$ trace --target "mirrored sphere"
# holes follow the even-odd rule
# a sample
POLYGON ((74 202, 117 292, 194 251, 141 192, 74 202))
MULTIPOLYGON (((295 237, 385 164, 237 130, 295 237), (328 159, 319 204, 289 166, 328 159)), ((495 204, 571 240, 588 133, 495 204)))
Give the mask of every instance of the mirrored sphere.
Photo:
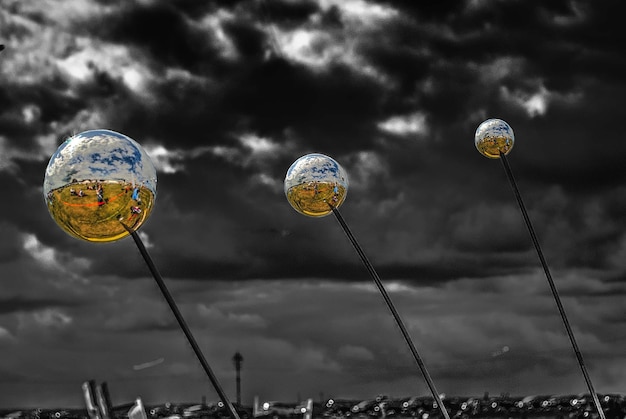
POLYGON ((332 207, 338 208, 344 202, 348 189, 348 180, 346 172, 335 160, 328 156, 317 153, 313 153, 302 156, 291 165, 287 172, 284 183, 284 191, 288 201, 295 210, 302 214, 313 217, 320 217, 325 216, 332 212, 332 207))
POLYGON ((488 119, 480 124, 477 129, 475 135, 475 143, 476 147, 480 153, 489 158, 500 158, 500 152, 505 155, 509 153, 513 147, 515 139, 512 128, 504 121, 500 119, 488 119))
POLYGON ((125 135, 109 130, 89 130, 73 136, 60 145, 51 158, 46 169, 43 187, 44 198, 51 216, 62 229, 74 237, 92 242, 107 242, 114 241, 129 235, 124 225, 132 231, 139 229, 151 213, 155 202, 157 181, 156 170, 150 158, 139 144, 125 135))

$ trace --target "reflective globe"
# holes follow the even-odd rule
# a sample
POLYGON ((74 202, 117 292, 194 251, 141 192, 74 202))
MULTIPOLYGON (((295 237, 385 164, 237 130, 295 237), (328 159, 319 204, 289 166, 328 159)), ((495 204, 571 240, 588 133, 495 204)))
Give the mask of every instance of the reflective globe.
POLYGON ((488 119, 480 124, 477 129, 475 135, 475 143, 476 147, 481 154, 492 159, 500 158, 500 153, 507 155, 513 147, 515 139, 512 128, 504 121, 500 119, 488 119))
POLYGON ((139 229, 151 213, 155 202, 157 181, 155 167, 147 154, 139 144, 125 135, 109 130, 91 130, 74 135, 61 144, 52 156, 46 169, 43 187, 44 198, 51 216, 60 227, 71 236, 91 242, 107 242, 114 241, 129 235, 125 226, 132 231, 139 229))
POLYGON ((284 191, 288 201, 295 210, 304 215, 315 217, 323 217, 332 212, 332 207, 338 208, 344 202, 348 189, 348 180, 347 175, 343 168, 332 158, 323 154, 313 153, 302 156, 291 165, 287 171, 284 183, 284 191))

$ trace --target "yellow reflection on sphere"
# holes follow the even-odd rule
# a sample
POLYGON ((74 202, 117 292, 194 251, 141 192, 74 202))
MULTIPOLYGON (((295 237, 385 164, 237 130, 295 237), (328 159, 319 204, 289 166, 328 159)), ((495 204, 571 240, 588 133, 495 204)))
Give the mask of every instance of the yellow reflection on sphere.
POLYGON ((284 183, 284 191, 288 201, 295 210, 304 215, 315 217, 323 217, 332 212, 332 207, 338 208, 344 202, 348 189, 348 180, 346 172, 335 160, 328 156, 317 153, 313 153, 302 156, 291 165, 287 172, 284 183))
POLYGON ((512 128, 504 121, 500 119, 488 119, 480 124, 477 129, 475 135, 475 143, 476 147, 481 154, 492 159, 500 158, 500 153, 505 155, 509 153, 513 147, 515 140, 512 128))
POLYGON ((43 189, 44 196, 50 215, 63 230, 74 237, 91 242, 113 242, 130 234, 124 226, 133 231, 139 229, 149 216, 154 206, 157 185, 156 170, 148 155, 138 143, 123 134, 108 130, 89 130, 71 137, 61 144, 52 156, 46 170, 43 189))

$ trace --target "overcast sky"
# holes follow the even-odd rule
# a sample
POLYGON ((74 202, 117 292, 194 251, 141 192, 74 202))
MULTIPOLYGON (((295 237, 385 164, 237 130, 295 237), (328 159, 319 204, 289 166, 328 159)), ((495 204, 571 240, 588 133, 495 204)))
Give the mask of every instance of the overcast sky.
POLYGON ((474 131, 485 118, 502 118, 512 126, 517 142, 508 157, 596 389, 601 393, 626 391, 626 210, 624 118, 626 91, 626 35, 617 2, 483 0, 451 1, 283 0, 209 1, 0 0, 0 155, 0 279, 0 406, 84 406, 80 384, 89 379, 108 383, 114 405, 141 397, 147 402, 219 400, 130 237, 107 245, 84 242, 65 234, 49 216, 42 194, 44 171, 53 152, 70 135, 99 127, 121 132, 141 144, 157 165, 158 191, 153 213, 139 232, 230 400, 236 400, 233 354, 242 353, 242 400, 251 405, 253 397, 289 401, 311 397, 371 398, 380 393, 396 397, 429 394, 428 388, 369 274, 334 217, 308 218, 291 209, 282 189, 286 170, 301 155, 318 151, 335 158, 349 174, 350 188, 341 212, 388 289, 438 390, 449 395, 583 393, 588 391, 501 162, 480 156, 474 145, 474 131))

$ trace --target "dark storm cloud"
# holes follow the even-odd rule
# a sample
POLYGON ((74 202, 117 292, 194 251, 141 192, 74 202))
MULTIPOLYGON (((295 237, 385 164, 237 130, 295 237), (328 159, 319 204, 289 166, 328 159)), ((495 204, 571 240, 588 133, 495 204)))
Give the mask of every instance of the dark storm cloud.
MULTIPOLYGON (((206 144, 233 143, 233 126, 240 130, 247 129, 282 140, 286 127, 296 134, 300 142, 333 153, 349 150, 353 141, 359 141, 361 147, 372 147, 374 122, 385 114, 408 109, 412 99, 405 94, 405 105, 394 105, 403 102, 402 95, 389 105, 379 99, 384 90, 381 85, 339 66, 320 74, 310 72, 307 68, 278 59, 262 62, 255 58, 253 66, 234 74, 225 87, 182 81, 155 84, 159 106, 148 110, 143 102, 134 100, 119 83, 94 65, 95 77, 91 83, 81 86, 82 97, 92 93, 88 86, 110 89, 101 91, 104 98, 120 95, 125 110, 117 115, 109 114, 109 119, 128 134, 141 133, 138 137, 154 137, 174 146, 197 140, 200 131, 206 144), (183 108, 187 111, 182 114, 175 111, 183 108)), ((460 52, 465 51, 470 55, 482 49, 487 58, 502 51, 488 44, 480 45, 480 37, 464 41, 462 32, 474 26, 472 20, 488 12, 496 23, 498 14, 509 15, 511 10, 480 11, 479 16, 443 9, 450 18, 446 23, 459 28, 461 40, 449 40, 443 36, 437 38, 437 31, 422 31, 422 43, 433 49, 434 61, 417 55, 411 64, 407 50, 371 47, 369 58, 397 82, 410 73, 412 80, 420 80, 434 68, 437 89, 430 99, 427 93, 419 99, 432 122, 445 121, 444 115, 466 115, 475 103, 463 102, 463 97, 475 97, 469 88, 479 75, 457 62, 460 52), (404 62, 393 66, 393 54, 410 65, 402 71, 404 62), (451 62, 448 57, 458 57, 451 62)), ((205 36, 190 26, 184 15, 172 6, 133 6, 121 9, 111 17, 104 36, 118 42, 128 41, 149 52, 153 60, 163 60, 192 68, 198 63, 214 60, 215 51, 185 47, 197 44, 197 37, 205 36), (177 35, 167 39, 147 35, 159 28, 166 20, 177 35), (150 31, 146 33, 133 29, 132 22, 145 22, 150 31), (171 43, 171 38, 183 40, 181 50, 171 43), (160 59, 154 52, 159 44, 163 49, 160 59)), ((69 107, 62 105, 67 98, 47 93, 37 98, 20 98, 20 102, 35 100, 43 104, 42 118, 44 122, 66 118, 86 107, 86 103, 76 101, 69 107)), ((261 43, 253 44, 258 32, 242 20, 225 27, 241 53, 251 46, 257 57, 261 43)), ((560 178, 553 162, 546 161, 543 166, 526 168, 523 161, 519 166, 522 177, 545 181, 548 170, 554 182, 562 183, 570 179, 560 178)), ((269 11, 275 21, 302 19, 314 12, 313 8, 282 11, 277 9, 269 11)), ((406 158, 404 163, 398 160, 392 164, 394 178, 415 169, 413 158, 406 158)), ((422 10, 418 8, 413 17, 420 21, 441 18, 439 10, 422 10)), ((543 11, 524 11, 521 20, 549 23, 543 11)), ((387 36, 392 40, 410 40, 410 26, 406 24, 387 36)), ((594 174, 617 181, 616 176, 600 172, 596 166, 590 166, 583 178, 592 184, 594 174)), ((507 235, 513 248, 520 247, 520 241, 507 235)), ((503 243, 491 240, 488 245, 503 249, 503 243)), ((515 47, 517 40, 505 37, 504 41, 515 47)), ((181 195, 188 194, 188 188, 176 187, 181 195)), ((216 174, 210 171, 205 178, 214 179, 216 174)), ((484 35, 485 40, 493 39, 489 32, 484 35)), ((250 173, 235 173, 233 178, 250 173)), ((543 136, 558 137, 542 131, 543 136)), ((524 151, 515 152, 525 158, 524 151)), ((193 170, 193 162, 189 162, 189 170, 193 170)), ((580 153, 581 163, 587 160, 580 153)), ((442 130, 435 135, 446 136, 442 130)), ((285 266, 284 272, 293 272, 285 266)), ((201 275, 201 268, 194 275, 201 275)), ((275 174, 279 179, 280 169, 275 174)))
MULTIPOLYGON (((9 174, 5 172, 0 172, 0 185, 8 196, 13 197, 20 197, 16 202, 7 202, 0 207, 0 217, 4 220, 12 220, 13 224, 23 231, 32 232, 44 232, 51 221, 50 217, 47 213, 41 190, 37 185, 41 183, 43 178, 42 174, 45 168, 40 163, 24 162, 19 165, 19 169, 16 175, 9 174)), ((9 240, 14 237, 6 237, 9 240)))
POLYGON ((371 134, 375 121, 378 117, 376 99, 382 92, 378 86, 370 81, 354 75, 349 70, 338 67, 321 75, 313 74, 302 66, 286 62, 281 58, 252 64, 235 69, 223 83, 219 78, 213 82, 205 83, 184 80, 167 82, 152 87, 158 106, 146 108, 144 104, 133 102, 121 103, 124 112, 115 116, 115 124, 132 136, 136 132, 145 137, 153 136, 171 147, 182 146, 186 144, 227 145, 232 143, 232 135, 242 131, 252 131, 262 136, 270 136, 281 142, 286 141, 285 134, 287 130, 303 144, 329 152, 345 152, 352 141, 357 141, 364 147, 370 146, 373 140, 371 134))
POLYGON ((613 93, 621 91, 623 87, 615 86, 610 88, 600 86, 596 83, 591 83, 586 90, 584 99, 576 106, 555 106, 550 113, 552 124, 547 124, 546 120, 538 121, 528 128, 523 127, 520 131, 520 143, 523 139, 522 135, 535 145, 532 149, 520 150, 518 174, 536 182, 542 181, 561 184, 573 191, 601 191, 618 186, 624 182, 624 174, 619 168, 618 156, 622 153, 621 143, 612 141, 620 129, 618 121, 611 110, 617 105, 613 96, 607 96, 609 88, 613 93), (566 116, 575 109, 579 112, 580 118, 574 119, 566 116), (540 148, 542 153, 532 153, 535 148, 540 148), (589 159, 590 152, 599 159, 589 159), (594 103, 593 108, 586 105, 589 101, 594 103), (593 126, 593 130, 583 129, 589 125, 593 126), (572 174, 571 167, 576 167, 576 173, 572 174))
POLYGON ((150 6, 145 6, 132 4, 126 7, 121 8, 115 13, 103 21, 98 17, 96 26, 104 32, 102 36, 115 42, 124 43, 136 46, 145 53, 149 54, 152 59, 166 65, 174 65, 194 68, 206 56, 214 52, 210 47, 211 41, 205 32, 195 29, 187 23, 183 14, 172 5, 168 4, 157 3, 150 6))
MULTIPOLYGON (((583 5, 565 3, 528 6, 517 2, 488 2, 482 6, 477 1, 475 11, 468 4, 456 3, 456 7, 431 8, 431 6, 404 4, 409 17, 403 24, 393 27, 389 38, 397 40, 384 50, 384 44, 373 44, 365 50, 377 66, 402 75, 411 74, 413 80, 431 73, 439 88, 434 95, 421 95, 417 102, 437 118, 445 115, 448 124, 456 118, 464 118, 477 103, 488 104, 484 99, 494 93, 493 89, 505 86, 510 90, 533 91, 538 80, 551 90, 565 92, 581 89, 592 80, 602 77, 590 64, 597 60, 588 55, 595 51, 611 51, 618 40, 604 38, 599 27, 604 25, 605 14, 589 10, 583 5), (520 58, 525 77, 520 77, 515 73, 501 80, 500 84, 489 86, 479 80, 480 74, 468 68, 466 63, 487 64, 499 56, 520 58), (428 48, 429 55, 418 54, 421 48, 428 48), (396 67, 391 67, 395 57, 401 61, 396 67), (533 26, 533 33, 528 33, 527 26, 533 26), (591 34, 581 41, 581 34, 591 34), (582 49, 572 46, 584 44, 582 49)), ((606 65, 608 71, 621 73, 622 59, 606 65)), ((553 128, 561 126, 551 119, 550 124, 553 128)), ((608 98, 600 92, 597 99, 608 98)), ((572 143, 582 145, 586 141, 580 140, 572 143)), ((571 107, 566 105, 563 111, 571 111, 571 107)), ((546 132, 543 137, 556 138, 546 132)), ((607 131, 615 131, 614 127, 607 126, 607 131)), ((552 157, 557 152, 544 154, 552 157)), ((595 90, 591 89, 586 94, 593 94, 595 90)), ((555 110, 560 108, 557 102, 555 110)))
MULTIPOLYGON (((193 73, 212 74, 214 79, 208 84, 185 81, 160 82, 150 87, 159 105, 148 109, 122 93, 115 101, 124 108, 116 107, 117 115, 109 115, 115 126, 129 133, 140 132, 145 136, 159 134, 158 139, 169 142, 171 138, 179 144, 187 139, 195 139, 198 132, 205 132, 210 143, 225 142, 233 127, 253 129, 262 135, 277 135, 279 140, 285 128, 292 129, 307 142, 313 141, 318 143, 317 147, 331 150, 354 139, 367 143, 376 117, 376 98, 382 92, 375 84, 340 67, 320 75, 280 59, 261 61, 263 48, 267 41, 252 21, 243 17, 226 23, 223 28, 240 55, 237 66, 225 62, 211 45, 213 41, 207 33, 191 25, 191 20, 172 5, 131 6, 121 8, 103 18, 99 16, 97 26, 84 21, 85 27, 97 27, 102 39, 135 46, 140 58, 146 59, 157 70, 157 63, 189 69, 193 73), (361 124, 363 120, 373 121, 366 125, 361 124), (175 112, 184 109, 186 113, 175 112)), ((112 80, 94 61, 93 66, 97 76, 92 83, 109 98, 120 93, 119 81, 112 80)), ((62 115, 75 113, 85 105, 78 101, 73 108, 57 106, 57 119, 62 115)), ((291 19, 291 6, 286 9, 270 10, 273 19, 291 19)), ((87 86, 81 88, 83 93, 90 93, 87 86)))
MULTIPOLYGON (((585 63, 595 54, 599 56, 617 51, 622 41, 622 36, 609 35, 605 28, 614 24, 615 15, 611 12, 616 6, 616 2, 608 2, 599 7, 592 7, 581 1, 560 1, 528 4, 517 2, 483 1, 467 2, 439 2, 435 5, 410 2, 392 2, 404 12, 406 18, 422 25, 431 23, 449 28, 448 32, 427 31, 418 25, 406 26, 407 31, 416 30, 424 38, 429 39, 429 44, 445 56, 468 59, 489 60, 496 56, 525 56, 538 74, 548 75, 548 81, 557 83, 563 77, 577 77, 582 70, 599 74, 585 63)), ((609 69, 621 64, 619 60, 611 65, 609 69)))
POLYGON ((52 299, 25 299, 21 297, 15 297, 8 299, 0 300, 0 314, 12 313, 19 311, 36 311, 43 308, 52 307, 71 307, 75 305, 79 305, 79 303, 75 301, 59 301, 52 299))
POLYGON ((60 79, 56 84, 53 79, 51 84, 46 84, 36 87, 14 85, 5 81, 0 83, 0 99, 6 106, 0 116, 0 122, 4 134, 10 138, 14 147, 31 151, 35 149, 34 139, 36 135, 47 131, 46 126, 54 121, 62 120, 86 107, 86 103, 84 99, 66 95, 61 92, 69 86, 60 79), (26 106, 36 103, 37 107, 34 111, 36 122, 26 121, 21 111, 26 106))
POLYGON ((286 128, 294 130, 301 141, 311 147, 336 153, 344 152, 350 143, 356 142, 365 149, 371 141, 371 132, 376 114, 376 97, 381 94, 380 88, 370 81, 354 74, 349 70, 339 67, 333 68, 321 75, 313 74, 304 67, 287 63, 282 60, 277 60, 266 64, 250 73, 242 80, 237 91, 230 92, 227 108, 255 117, 251 124, 261 135, 277 135, 286 128), (363 124, 362 120, 373 121, 368 124, 363 124))
POLYGON ((231 39, 240 56, 247 61, 251 61, 260 59, 263 57, 265 50, 264 46, 266 42, 264 33, 247 22, 239 22, 235 21, 235 22, 225 24, 224 27, 225 34, 231 39))
POLYGON ((9 262, 14 260, 18 258, 20 254, 20 249, 14 244, 18 237, 18 232, 16 228, 12 226, 7 223, 0 223, 0 233, 4 239, 0 243, 0 262, 9 262))

